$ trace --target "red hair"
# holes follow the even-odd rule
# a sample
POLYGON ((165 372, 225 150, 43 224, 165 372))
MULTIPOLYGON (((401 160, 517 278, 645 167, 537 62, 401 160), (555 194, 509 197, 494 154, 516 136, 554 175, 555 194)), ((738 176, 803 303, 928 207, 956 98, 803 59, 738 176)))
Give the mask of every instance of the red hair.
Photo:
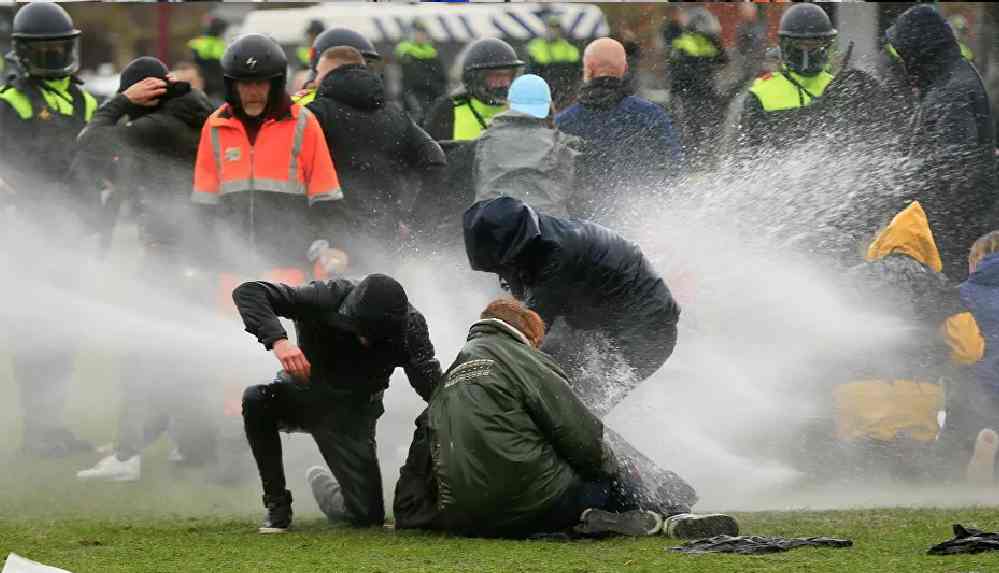
POLYGON ((527 308, 522 302, 505 298, 495 300, 489 304, 479 317, 483 319, 495 318, 501 320, 520 331, 535 348, 539 347, 544 337, 545 329, 543 321, 537 313, 527 308))

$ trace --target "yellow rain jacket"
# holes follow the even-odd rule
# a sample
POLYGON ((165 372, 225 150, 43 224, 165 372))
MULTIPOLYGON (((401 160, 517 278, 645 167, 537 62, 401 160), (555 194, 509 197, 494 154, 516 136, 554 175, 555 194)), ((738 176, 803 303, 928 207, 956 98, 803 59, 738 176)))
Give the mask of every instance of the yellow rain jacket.
MULTIPOLYGON (((943 392, 931 370, 927 368, 926 379, 862 379, 838 386, 834 391, 834 401, 836 413, 837 438, 848 441, 867 439, 890 442, 902 435, 917 441, 928 442, 934 441, 939 430, 936 413, 943 408, 943 392)), ((942 262, 922 206, 918 202, 914 202, 895 216, 888 227, 881 231, 869 246, 865 259, 869 262, 880 261, 891 255, 900 254, 911 258, 939 274, 942 268, 942 262)))

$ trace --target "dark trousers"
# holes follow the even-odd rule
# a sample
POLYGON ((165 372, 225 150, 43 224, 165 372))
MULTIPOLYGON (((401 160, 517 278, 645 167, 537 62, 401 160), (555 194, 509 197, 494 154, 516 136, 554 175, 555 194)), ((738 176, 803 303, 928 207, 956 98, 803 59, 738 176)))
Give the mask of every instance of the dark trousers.
POLYGON ((277 497, 284 495, 286 488, 279 431, 303 431, 311 434, 328 466, 341 487, 346 521, 357 526, 382 525, 385 515, 381 474, 376 452, 375 430, 377 420, 384 411, 381 394, 362 398, 343 396, 318 385, 295 382, 282 370, 271 384, 248 387, 243 396, 243 415, 245 432, 257 465, 265 495, 277 497))

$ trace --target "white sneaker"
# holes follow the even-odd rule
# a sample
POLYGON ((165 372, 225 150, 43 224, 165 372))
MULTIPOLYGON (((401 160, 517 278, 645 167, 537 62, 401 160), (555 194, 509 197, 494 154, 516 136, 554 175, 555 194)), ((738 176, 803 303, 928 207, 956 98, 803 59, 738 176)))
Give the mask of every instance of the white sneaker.
POLYGON ((77 472, 77 478, 83 480, 91 480, 121 482, 139 481, 141 474, 141 456, 137 454, 124 461, 120 461, 114 454, 102 459, 92 468, 77 472))
POLYGON ((994 472, 997 449, 999 449, 999 436, 994 430, 986 428, 980 431, 975 442, 974 452, 966 470, 967 481, 977 485, 992 485, 995 479, 994 472))

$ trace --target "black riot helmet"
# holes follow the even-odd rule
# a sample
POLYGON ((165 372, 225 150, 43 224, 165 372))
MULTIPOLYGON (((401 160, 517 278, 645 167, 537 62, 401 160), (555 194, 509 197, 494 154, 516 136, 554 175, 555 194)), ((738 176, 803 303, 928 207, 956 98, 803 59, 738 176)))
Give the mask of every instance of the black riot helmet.
POLYGON ((485 38, 472 43, 466 50, 462 65, 462 80, 468 93, 473 97, 489 105, 498 105, 506 102, 509 86, 498 88, 490 88, 486 82, 486 76, 489 71, 505 69, 516 70, 527 64, 519 59, 514 49, 505 41, 494 38, 485 38))
POLYGON ((73 75, 79 68, 79 37, 81 32, 75 28, 72 18, 62 7, 53 2, 31 2, 19 10, 14 17, 11 36, 13 41, 13 50, 14 58, 22 69, 30 76, 46 78, 60 78, 73 75))
POLYGON ((823 71, 829 62, 829 52, 837 34, 826 12, 817 5, 809 3, 797 3, 785 11, 781 19, 778 31, 782 60, 789 69, 804 76, 813 76, 823 71))
POLYGON ((225 86, 225 101, 238 109, 240 105, 238 93, 233 84, 237 81, 256 81, 271 80, 270 96, 271 100, 285 89, 287 78, 287 57, 278 42, 263 34, 252 33, 240 36, 226 48, 221 60, 225 86))
POLYGON ((381 56, 370 41, 361 34, 347 28, 331 28, 319 34, 313 43, 311 57, 311 69, 315 71, 319 57, 328 49, 338 46, 348 46, 357 49, 368 62, 381 60, 381 56))

